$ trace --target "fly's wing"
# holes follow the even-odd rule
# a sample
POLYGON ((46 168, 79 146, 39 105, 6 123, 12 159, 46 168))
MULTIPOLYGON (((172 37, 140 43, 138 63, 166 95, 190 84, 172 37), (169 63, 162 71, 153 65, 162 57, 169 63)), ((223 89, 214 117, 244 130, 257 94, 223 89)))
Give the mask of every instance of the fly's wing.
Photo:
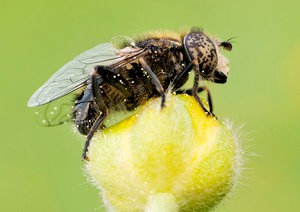
POLYGON ((99 65, 105 66, 110 65, 120 60, 125 56, 121 55, 117 55, 116 51, 112 44, 108 43, 104 43, 93 48, 81 54, 66 64, 60 69, 40 88, 32 95, 28 102, 28 107, 33 107, 43 105, 70 93, 75 90, 85 85, 89 82, 91 75, 94 66, 99 65))

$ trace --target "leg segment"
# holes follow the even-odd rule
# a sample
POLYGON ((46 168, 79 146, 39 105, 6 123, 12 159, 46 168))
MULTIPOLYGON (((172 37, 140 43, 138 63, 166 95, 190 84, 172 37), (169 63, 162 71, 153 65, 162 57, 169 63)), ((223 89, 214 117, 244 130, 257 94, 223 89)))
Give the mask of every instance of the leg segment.
POLYGON ((192 69, 194 67, 194 63, 192 62, 190 62, 185 68, 175 79, 173 83, 174 87, 173 89, 176 90, 180 87, 175 87, 178 85, 182 85, 187 75, 192 69))
POLYGON ((99 76, 96 71, 96 67, 92 76, 92 90, 94 98, 94 100, 96 103, 100 112, 100 113, 93 124, 87 136, 83 152, 82 157, 85 160, 89 160, 87 156, 88 149, 90 142, 90 141, 97 129, 102 126, 104 121, 106 117, 108 112, 105 104, 102 97, 101 91, 99 87, 97 77, 99 76))
POLYGON ((161 104, 162 109, 165 105, 165 93, 163 87, 160 82, 156 75, 153 72, 150 67, 145 61, 143 58, 140 58, 139 61, 144 69, 146 70, 149 75, 153 85, 155 85, 156 89, 159 93, 162 99, 161 104))
MULTIPOLYGON (((206 91, 207 93, 207 99, 210 111, 209 109, 209 111, 212 115, 213 113, 213 106, 211 94, 208 88, 206 87, 208 86, 200 86, 197 91, 197 93, 199 93, 203 91, 206 91)), ((183 93, 190 95, 192 95, 192 89, 187 89, 189 90, 180 90, 176 91, 176 94, 185 94, 183 93)))
POLYGON ((83 152, 82 157, 83 159, 88 161, 90 159, 87 156, 88 149, 89 147, 90 141, 94 134, 97 130, 99 127, 100 126, 103 124, 104 120, 107 115, 105 113, 101 113, 97 118, 90 130, 89 134, 87 136, 83 152))
MULTIPOLYGON (((206 86, 198 87, 200 75, 199 74, 196 70, 195 73, 195 75, 193 88, 183 91, 185 90, 177 90, 175 94, 186 93, 189 95, 192 95, 197 101, 205 112, 208 114, 213 115, 213 107, 212 102, 211 95, 207 87, 206 86), (209 112, 204 106, 197 94, 198 93, 203 91, 204 89, 207 93, 208 102, 210 110, 209 112)), ((178 76, 177 76, 174 81, 174 86, 175 91, 177 89, 176 86, 178 84, 180 85, 182 81, 185 77, 187 73, 191 71, 195 64, 192 60, 178 76)))
POLYGON ((119 90, 124 96, 128 101, 132 101, 133 98, 134 100, 134 95, 131 90, 127 82, 124 78, 113 71, 100 66, 96 66, 95 68, 94 66, 94 72, 92 76, 92 83, 91 81, 92 87, 92 91, 94 99, 93 99, 98 107, 100 113, 91 127, 86 139, 85 146, 83 152, 82 157, 84 160, 88 160, 87 154, 89 145, 92 138, 94 134, 99 128, 103 127, 103 123, 108 113, 108 110, 103 98, 101 91, 99 87, 99 82, 98 77, 102 77, 104 81, 119 90))
POLYGON ((209 115, 214 116, 213 113, 212 113, 205 108, 200 98, 197 94, 197 92, 199 88, 198 83, 199 85, 199 81, 200 75, 196 70, 195 73, 194 84, 192 90, 192 95, 197 101, 200 105, 206 114, 209 115))

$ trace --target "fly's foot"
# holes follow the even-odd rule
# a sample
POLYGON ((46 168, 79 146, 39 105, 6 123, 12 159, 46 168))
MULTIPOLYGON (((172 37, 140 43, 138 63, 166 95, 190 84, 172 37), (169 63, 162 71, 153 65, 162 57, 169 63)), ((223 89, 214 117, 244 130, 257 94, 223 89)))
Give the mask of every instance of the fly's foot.
POLYGON ((87 155, 87 151, 84 151, 82 155, 82 161, 89 161, 89 159, 87 155))

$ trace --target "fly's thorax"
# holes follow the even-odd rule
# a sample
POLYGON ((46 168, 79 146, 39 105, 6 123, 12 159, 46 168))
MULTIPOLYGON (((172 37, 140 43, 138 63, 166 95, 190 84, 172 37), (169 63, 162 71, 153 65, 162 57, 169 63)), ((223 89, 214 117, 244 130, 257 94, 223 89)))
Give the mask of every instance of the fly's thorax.
MULTIPOLYGON (((188 59, 187 59, 183 49, 183 45, 181 40, 168 37, 164 37, 163 35, 160 37, 155 37, 149 38, 135 43, 138 48, 147 49, 149 52, 149 54, 143 57, 143 58, 149 66, 158 79, 162 85, 164 89, 168 89, 173 80, 183 71, 187 64, 188 59)), ((184 83, 188 77, 186 75, 186 79, 183 80, 184 83)), ((181 84, 176 87, 180 87, 183 85, 181 84)))

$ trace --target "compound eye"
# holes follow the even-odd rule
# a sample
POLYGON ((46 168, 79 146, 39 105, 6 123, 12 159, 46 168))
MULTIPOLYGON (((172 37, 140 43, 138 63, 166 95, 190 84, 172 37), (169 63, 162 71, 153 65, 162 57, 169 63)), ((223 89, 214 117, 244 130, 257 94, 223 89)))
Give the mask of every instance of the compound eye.
POLYGON ((217 65, 218 61, 216 47, 212 40, 202 32, 192 32, 188 34, 187 34, 184 39, 184 44, 187 55, 189 56, 191 61, 194 61, 196 70, 198 70, 199 71, 201 75, 206 76, 210 75, 215 69, 217 65))

